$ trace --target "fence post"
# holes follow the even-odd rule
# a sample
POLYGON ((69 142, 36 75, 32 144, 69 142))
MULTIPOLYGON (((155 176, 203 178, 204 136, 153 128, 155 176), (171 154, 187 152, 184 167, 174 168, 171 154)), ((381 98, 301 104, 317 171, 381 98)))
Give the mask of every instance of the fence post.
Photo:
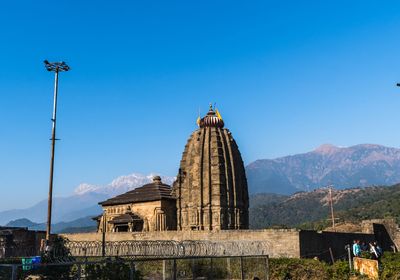
POLYGON ((331 247, 329 247, 329 251, 332 263, 333 265, 335 261, 334 258, 333 253, 331 247))
POLYGON ((78 278, 76 278, 80 280, 81 278, 81 265, 79 262, 78 267, 78 276, 77 274, 78 278))
POLYGON ((12 268, 12 275, 11 280, 16 280, 17 278, 17 265, 13 265, 12 268))
POLYGON ((176 259, 173 259, 173 280, 176 280, 177 278, 177 268, 176 259))
POLYGON ((232 278, 231 275, 231 270, 230 257, 228 257, 227 260, 227 279, 231 279, 232 278))
POLYGON ((133 280, 134 279, 135 267, 134 263, 132 261, 130 264, 130 280, 133 280))
POLYGON ((166 259, 162 260, 162 268, 163 280, 166 280, 166 260, 164 260, 166 259))
POLYGON ((346 250, 347 248, 348 254, 348 258, 350 271, 351 271, 353 270, 352 265, 351 251, 351 247, 350 245, 346 245, 345 248, 346 250))
POLYGON ((213 258, 210 258, 210 266, 209 275, 209 279, 214 279, 213 276, 213 258))
POLYGON ((269 266, 269 255, 267 255, 265 259, 266 265, 266 280, 269 280, 270 279, 269 274, 270 269, 269 266))
POLYGON ((195 274, 195 259, 192 259, 192 279, 195 280, 196 279, 195 274))
POLYGON ((244 275, 243 260, 243 256, 240 256, 240 262, 241 276, 241 280, 244 280, 244 275))

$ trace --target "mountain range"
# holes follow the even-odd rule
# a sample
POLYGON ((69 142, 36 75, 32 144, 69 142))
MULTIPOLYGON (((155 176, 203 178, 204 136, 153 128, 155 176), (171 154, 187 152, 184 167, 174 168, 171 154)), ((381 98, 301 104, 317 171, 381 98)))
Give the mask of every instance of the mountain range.
MULTIPOLYGON (((400 181, 400 149, 386 147, 378 145, 366 144, 349 147, 338 147, 328 144, 323 145, 311 152, 272 159, 262 159, 251 163, 246 167, 246 171, 251 197, 251 207, 253 208, 260 202, 266 205, 270 202, 278 202, 290 195, 297 192, 310 191, 332 184, 337 189, 360 187, 375 185, 392 185, 400 181), (269 193, 269 195, 256 195, 260 193, 269 193)), ((72 222, 83 217, 94 216, 102 212, 98 202, 151 182, 154 173, 146 175, 134 173, 129 175, 118 177, 109 184, 102 186, 84 183, 78 186, 72 195, 67 197, 57 197, 53 199, 53 223, 72 222)), ((0 212, 0 225, 4 225, 10 221, 25 218, 35 223, 43 223, 46 219, 47 201, 43 200, 35 205, 25 209, 17 209, 0 212)), ((163 182, 171 185, 175 177, 162 176, 163 182)))
POLYGON ((400 182, 400 149, 387 147, 379 145, 365 144, 357 145, 349 147, 337 147, 329 144, 325 144, 311 152, 283 157, 274 159, 265 159, 257 160, 251 163, 246 167, 246 171, 250 193, 259 193, 263 192, 283 194, 290 194, 300 191, 309 191, 332 184, 338 189, 376 185, 392 185, 400 182))
MULTIPOLYGON (((57 233, 80 232, 96 231, 97 226, 97 222, 92 219, 92 216, 83 217, 69 222, 61 222, 52 224, 52 232, 57 233)), ((33 222, 25 218, 21 218, 23 219, 12 220, 4 226, 11 227, 26 227, 31 230, 44 231, 46 230, 46 223, 37 223, 33 222)))
MULTIPOLYGON (((291 195, 270 194, 266 193, 250 195, 250 227, 254 229, 271 228, 291 228, 314 229, 321 230, 331 225, 330 216, 330 197, 328 188, 322 188, 307 192, 301 192, 291 195)), ((354 230, 360 230, 360 222, 365 219, 388 218, 394 218, 398 224, 400 221, 400 184, 392 186, 371 187, 361 188, 356 188, 341 190, 332 189, 332 200, 336 218, 337 229, 354 230)), ((61 222, 53 224, 52 228, 55 233, 81 232, 96 231, 96 222, 89 216, 67 222, 61 222)), ((45 223, 35 223, 27 219, 19 219, 14 221, 9 222, 6 226, 20 227, 27 227, 33 230, 45 230, 45 223)))
MULTIPOLYGON (((78 186, 72 195, 67 197, 55 197, 53 200, 53 213, 52 219, 54 223, 66 222, 70 222, 83 217, 98 215, 102 211, 98 203, 107 199, 115 195, 120 194, 145 184, 151 182, 155 174, 143 175, 138 173, 134 173, 129 175, 119 177, 115 179, 109 184, 103 186, 88 184, 85 183, 78 186)), ((10 221, 26 218, 35 223, 42 223, 46 220, 47 210, 47 200, 43 200, 38 203, 30 207, 23 209, 18 209, 8 210, 0 212, 0 225, 4 225, 10 221)), ((174 177, 162 176, 163 183, 172 184, 174 177)))

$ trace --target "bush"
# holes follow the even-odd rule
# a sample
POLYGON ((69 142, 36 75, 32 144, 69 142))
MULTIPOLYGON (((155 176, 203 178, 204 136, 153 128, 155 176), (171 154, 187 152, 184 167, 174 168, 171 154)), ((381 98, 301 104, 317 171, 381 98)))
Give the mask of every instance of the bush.
MULTIPOLYGON (((90 280, 115 280, 130 279, 130 268, 128 264, 119 259, 116 259, 111 262, 108 262, 99 264, 95 264, 85 265, 85 279, 90 280)), ((133 279, 138 280, 142 279, 140 271, 135 271, 133 279)))
POLYGON ((338 261, 329 267, 328 268, 328 272, 330 276, 331 279, 338 280, 342 280, 349 279, 350 275, 350 270, 349 265, 347 261, 338 261))
POLYGON ((398 253, 394 253, 386 252, 381 259, 381 268, 380 279, 394 279, 392 280, 400 279, 400 254, 398 253))
POLYGON ((302 280, 312 280, 310 279, 326 280, 330 279, 327 270, 327 264, 316 260, 306 259, 296 259, 281 258, 277 259, 270 259, 270 276, 271 280, 278 280, 289 279, 293 280, 297 279, 302 280))

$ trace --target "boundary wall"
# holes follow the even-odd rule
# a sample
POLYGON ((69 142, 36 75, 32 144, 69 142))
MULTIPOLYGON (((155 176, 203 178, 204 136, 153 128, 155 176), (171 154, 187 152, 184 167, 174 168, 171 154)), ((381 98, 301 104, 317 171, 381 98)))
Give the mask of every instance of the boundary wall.
MULTIPOLYGON (((177 242, 194 241, 215 242, 213 243, 227 244, 231 242, 243 243, 243 241, 264 244, 266 254, 274 258, 284 257, 293 258, 317 258, 330 262, 332 258, 337 259, 343 259, 347 257, 346 245, 351 245, 355 239, 370 242, 376 240, 376 234, 372 233, 321 232, 309 230, 283 229, 268 229, 264 230, 236 230, 206 231, 174 231, 131 233, 106 233, 106 242, 139 241, 173 241, 177 242)), ((102 242, 102 233, 80 233, 78 234, 63 234, 62 236, 73 242, 102 242)))
MULTIPOLYGON (((174 241, 178 242, 191 241, 207 241, 224 243, 237 241, 262 242, 266 245, 265 252, 271 257, 279 257, 300 258, 300 252, 299 231, 292 229, 284 229, 280 230, 232 230, 210 231, 170 231, 134 233, 106 233, 106 242, 135 241, 174 241)), ((102 241, 102 233, 81 233, 79 234, 61 234, 61 236, 66 238, 70 241, 74 242, 79 241, 102 241)))

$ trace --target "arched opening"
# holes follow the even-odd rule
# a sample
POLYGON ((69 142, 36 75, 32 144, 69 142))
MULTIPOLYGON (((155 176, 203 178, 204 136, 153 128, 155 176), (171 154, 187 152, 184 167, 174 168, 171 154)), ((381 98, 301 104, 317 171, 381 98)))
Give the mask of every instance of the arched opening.
POLYGON ((132 212, 128 212, 128 213, 123 214, 114 218, 109 222, 113 225, 114 231, 115 232, 139 232, 143 231, 143 226, 144 222, 142 218, 136 214, 132 212))

